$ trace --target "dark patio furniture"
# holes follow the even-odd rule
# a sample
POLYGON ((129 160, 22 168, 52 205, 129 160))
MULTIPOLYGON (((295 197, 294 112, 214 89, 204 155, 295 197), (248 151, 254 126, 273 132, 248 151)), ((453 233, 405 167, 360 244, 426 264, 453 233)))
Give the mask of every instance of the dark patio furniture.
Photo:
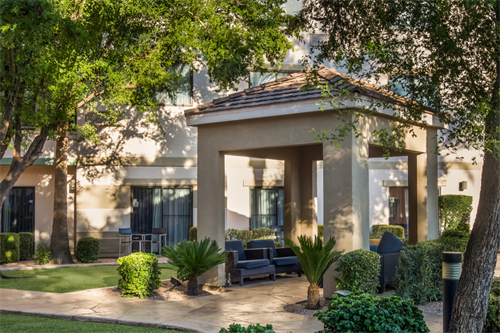
POLYGON ((258 248, 269 248, 269 256, 271 264, 275 266, 275 270, 277 274, 284 273, 288 273, 297 272, 299 277, 301 276, 302 270, 301 266, 298 259, 295 254, 291 248, 275 248, 274 240, 270 239, 266 239, 264 240, 255 240, 247 242, 247 248, 251 249, 258 248))
POLYGON ((272 281, 275 281, 275 266, 270 264, 270 261, 268 257, 268 249, 263 248, 257 249, 244 249, 242 241, 234 240, 236 241, 225 241, 225 248, 228 254, 228 258, 225 265, 226 269, 226 277, 229 273, 231 278, 239 278, 240 287, 244 285, 244 278, 266 275, 268 275, 272 281))
POLYGON ((370 251, 376 252, 380 255, 381 269, 379 280, 380 287, 379 288, 379 293, 384 293, 386 285, 394 282, 395 275, 396 269, 399 263, 400 253, 404 245, 404 243, 392 233, 386 231, 383 235, 378 247, 370 245, 370 251))

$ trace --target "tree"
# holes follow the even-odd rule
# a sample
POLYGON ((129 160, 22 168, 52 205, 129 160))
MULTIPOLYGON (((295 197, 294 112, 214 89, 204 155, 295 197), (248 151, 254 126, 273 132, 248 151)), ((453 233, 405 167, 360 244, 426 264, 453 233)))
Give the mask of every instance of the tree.
MULTIPOLYGON (((480 196, 477 214, 465 255, 463 269, 454 302, 451 327, 451 332, 481 332, 487 312, 489 293, 493 276, 500 236, 500 10, 500 0, 471 1, 467 0, 425 0, 417 1, 395 0, 316 0, 305 1, 302 17, 308 24, 309 28, 317 28, 328 35, 328 39, 318 45, 316 63, 331 60, 359 78, 375 80, 383 88, 391 90, 400 84, 407 93, 404 100, 392 94, 386 104, 397 99, 402 108, 395 116, 400 119, 391 129, 376 133, 382 146, 403 149, 402 132, 411 131, 410 122, 417 121, 426 126, 424 110, 430 108, 449 128, 444 131, 440 142, 445 151, 454 152, 459 148, 478 149, 483 154, 483 165, 480 196), (383 85, 381 79, 388 76, 390 81, 383 85)), ((336 140, 341 139, 337 131, 330 134, 322 134, 319 139, 336 140)), ((345 123, 341 129, 356 130, 356 116, 353 121, 345 123)), ((360 86, 363 82, 351 80, 360 86)))
POLYGON ((323 240, 316 235, 314 242, 311 237, 303 236, 299 236, 298 239, 300 246, 297 246, 291 239, 285 239, 285 243, 293 250, 301 265, 302 269, 310 284, 308 288, 307 301, 307 309, 320 309, 320 297, 318 284, 327 270, 335 262, 341 257, 341 251, 332 251, 336 241, 331 237, 323 247, 323 240))
POLYGON ((156 122, 157 90, 163 90, 172 97, 178 89, 186 83, 180 75, 168 70, 170 66, 179 63, 189 64, 192 68, 207 67, 211 81, 221 89, 235 88, 237 83, 249 77, 249 68, 263 71, 266 64, 279 64, 292 45, 287 37, 297 34, 297 28, 289 28, 292 18, 282 10, 283 0, 262 1, 256 0, 242 2, 234 0, 215 1, 111 0, 40 0, 28 1, 4 0, 0 5, 0 15, 2 21, 0 58, 2 70, 2 88, 5 97, 1 101, 0 113, 3 120, 1 131, 2 153, 7 149, 11 137, 15 137, 14 156, 9 172, 0 185, 1 203, 24 170, 35 162, 42 152, 43 145, 47 139, 57 140, 55 171, 55 197, 53 231, 51 242, 53 259, 61 263, 71 261, 67 231, 66 200, 68 131, 79 131, 85 139, 98 140, 95 134, 96 128, 89 123, 82 126, 69 124, 77 112, 98 112, 96 108, 98 102, 108 109, 106 116, 111 123, 125 116, 125 107, 130 105, 150 122, 156 122), (23 145, 30 146, 22 158, 20 154, 23 145), (31 129, 23 128, 22 123, 29 123, 31 129), (40 23, 45 24, 39 33, 40 23))

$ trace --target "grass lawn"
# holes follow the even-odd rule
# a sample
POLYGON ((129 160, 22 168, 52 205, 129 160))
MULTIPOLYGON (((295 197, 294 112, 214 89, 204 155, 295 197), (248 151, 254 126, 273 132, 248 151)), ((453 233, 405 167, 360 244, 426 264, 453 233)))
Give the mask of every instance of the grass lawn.
MULTIPOLYGON (((145 333, 149 332, 154 333, 179 333, 180 331, 165 330, 158 328, 151 328, 122 325, 99 323, 74 321, 70 320, 46 318, 41 317, 17 315, 11 315, 0 313, 0 332, 19 333, 23 332, 30 333, 36 332, 39 333, 52 333, 56 332, 73 333, 73 332, 77 333, 104 332, 109 333, 114 332, 119 333, 124 332, 145 333)), ((187 332, 191 331, 183 331, 187 332)))
MULTIPOLYGON (((79 267, 15 271, 3 271, 4 275, 11 276, 28 276, 37 275, 39 276, 27 279, 4 279, 0 280, 0 288, 23 290, 48 292, 63 293, 96 288, 116 286, 119 280, 119 276, 117 270, 118 266, 96 266, 92 267, 79 267)), ((175 274, 175 268, 167 264, 158 265, 162 268, 160 278, 163 280, 168 279, 175 274)))

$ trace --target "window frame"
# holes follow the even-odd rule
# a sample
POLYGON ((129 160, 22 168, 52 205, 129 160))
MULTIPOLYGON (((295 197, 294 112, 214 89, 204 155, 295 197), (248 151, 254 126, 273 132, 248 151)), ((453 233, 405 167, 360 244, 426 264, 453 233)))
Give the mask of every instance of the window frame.
MULTIPOLYGON (((285 214, 284 205, 284 186, 253 186, 248 188, 250 192, 249 195, 250 216, 249 219, 249 230, 253 230, 252 229, 251 223, 253 214, 252 203, 252 190, 259 189, 274 189, 276 194, 275 200, 276 210, 276 223, 278 223, 278 192, 281 188, 283 191, 283 218, 284 220, 284 212, 285 214)), ((272 226, 272 228, 275 232, 279 230, 279 231, 283 231, 284 229, 284 221, 283 221, 283 225, 279 225, 277 224, 272 226)), ((269 216, 269 213, 265 215, 269 216)), ((260 215, 258 216, 262 216, 264 215, 260 215)))

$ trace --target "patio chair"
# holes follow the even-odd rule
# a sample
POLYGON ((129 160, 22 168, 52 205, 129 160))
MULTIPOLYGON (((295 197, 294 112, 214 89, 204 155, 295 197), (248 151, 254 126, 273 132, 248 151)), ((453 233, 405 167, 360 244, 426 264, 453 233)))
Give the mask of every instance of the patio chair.
POLYGON ((161 254, 161 251, 162 247, 166 245, 167 241, 167 239, 166 228, 153 228, 152 231, 152 235, 153 235, 151 243, 151 249, 153 248, 153 244, 158 244, 158 254, 161 254), (158 237, 157 238, 157 239, 154 238, 158 237))
POLYGON ((132 244, 134 243, 138 243, 139 245, 139 252, 143 251, 142 250, 142 243, 149 242, 151 242, 152 236, 148 241, 147 237, 153 235, 149 234, 132 234, 132 229, 130 228, 119 228, 119 257, 121 257, 121 254, 122 244, 128 244, 129 246, 129 254, 132 253, 132 244))
POLYGON ((226 277, 229 273, 231 278, 239 278, 240 287, 244 285, 244 278, 266 275, 268 275, 273 282, 276 279, 275 266, 270 264, 268 256, 268 249, 263 248, 257 249, 244 249, 242 241, 237 240, 233 241, 225 241, 225 247, 228 257, 225 267, 226 271, 226 277))
POLYGON ((381 269, 379 280, 380 285, 379 290, 380 293, 384 293, 386 285, 394 282, 395 275, 396 269, 399 263, 400 253, 404 245, 402 241, 393 234, 387 231, 383 235, 380 242, 378 246, 374 244, 370 244, 370 251, 376 252, 380 255, 381 269))
POLYGON ((266 239, 262 240, 254 240, 247 243, 247 249, 263 248, 267 248, 269 252, 269 256, 271 264, 275 266, 275 270, 277 274, 284 273, 288 273, 297 272, 299 277, 301 276, 302 270, 301 266, 298 259, 295 254, 291 248, 276 248, 273 239, 266 239))

